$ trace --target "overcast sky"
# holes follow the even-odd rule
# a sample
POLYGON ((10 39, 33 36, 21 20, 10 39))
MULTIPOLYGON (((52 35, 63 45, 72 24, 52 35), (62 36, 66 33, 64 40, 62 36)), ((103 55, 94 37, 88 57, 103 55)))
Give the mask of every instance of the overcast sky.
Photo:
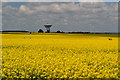
POLYGON ((67 31, 91 31, 110 32, 118 32, 118 4, 116 3, 95 2, 94 3, 86 2, 81 2, 77 4, 75 4, 71 2, 62 3, 62 2, 55 3, 55 2, 18 2, 20 3, 14 2, 4 2, 2 5, 2 29, 5 30, 23 30, 34 31, 38 31, 38 29, 43 29, 45 32, 44 24, 48 23, 54 25, 51 27, 51 31, 57 31, 57 30, 69 32, 67 31))

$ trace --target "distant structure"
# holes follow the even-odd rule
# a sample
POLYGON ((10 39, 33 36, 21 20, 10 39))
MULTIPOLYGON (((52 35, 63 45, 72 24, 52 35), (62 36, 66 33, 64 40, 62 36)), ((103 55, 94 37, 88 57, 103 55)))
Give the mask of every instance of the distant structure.
POLYGON ((38 33, 42 33, 45 32, 41 29, 39 29, 38 33))
POLYGON ((32 34, 30 31, 28 34, 32 34))
POLYGON ((47 31, 47 33, 50 33, 50 29, 52 25, 50 24, 46 24, 44 25, 47 31))

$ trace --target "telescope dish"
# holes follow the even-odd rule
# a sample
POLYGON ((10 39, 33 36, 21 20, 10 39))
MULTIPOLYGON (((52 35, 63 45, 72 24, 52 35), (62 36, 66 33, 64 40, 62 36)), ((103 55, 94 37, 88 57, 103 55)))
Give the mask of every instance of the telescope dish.
POLYGON ((52 25, 50 24, 46 24, 44 25, 47 31, 47 33, 50 33, 50 27, 52 27, 52 25))

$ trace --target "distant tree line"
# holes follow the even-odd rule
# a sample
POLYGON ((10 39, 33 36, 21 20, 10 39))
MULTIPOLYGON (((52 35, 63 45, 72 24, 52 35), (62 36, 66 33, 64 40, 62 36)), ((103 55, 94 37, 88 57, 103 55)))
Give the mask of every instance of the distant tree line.
MULTIPOLYGON (((41 28, 40 30, 39 28, 38 33, 44 33, 44 32, 41 28)), ((65 33, 59 30, 55 32, 58 33, 65 33)))
MULTIPOLYGON (((68 33, 79 34, 120 34, 120 33, 116 33, 108 32, 66 32, 68 33)), ((2 30, 4 31, 0 31, 1 32, 26 32, 30 34, 32 34, 32 32, 25 30, 2 30)), ((58 30, 55 32, 52 33, 67 33, 65 32, 58 30)), ((38 33, 44 33, 44 32, 41 28, 40 30, 39 28, 38 33)))
POLYGON ((67 32, 70 33, 80 33, 89 34, 91 32, 67 32))
POLYGON ((17 30, 7 30, 3 31, 0 31, 1 32, 29 32, 29 31, 17 30))

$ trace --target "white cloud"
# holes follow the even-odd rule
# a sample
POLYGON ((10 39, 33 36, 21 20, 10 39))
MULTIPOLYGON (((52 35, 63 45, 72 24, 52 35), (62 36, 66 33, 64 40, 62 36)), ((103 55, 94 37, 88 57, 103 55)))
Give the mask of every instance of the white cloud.
POLYGON ((26 10, 26 13, 29 9, 29 8, 23 5, 21 5, 19 9, 21 9, 19 10, 25 12, 26 10))
POLYGON ((118 31, 117 21, 117 17, 118 13, 117 11, 118 5, 117 4, 110 6, 112 5, 108 5, 105 3, 87 3, 81 2, 80 8, 78 5, 74 5, 73 3, 36 3, 32 3, 32 2, 25 5, 22 5, 18 8, 13 7, 9 5, 4 6, 4 3, 3 6, 3 25, 4 23, 3 29, 11 28, 12 29, 23 29, 32 31, 36 31, 40 28, 41 28, 45 30, 46 29, 42 26, 46 23, 54 24, 52 25, 55 26, 51 29, 54 31, 57 31, 58 29, 64 31, 90 31, 90 27, 88 26, 94 26, 95 30, 98 31, 114 31, 112 32, 118 31))
POLYGON ((118 2, 120 0, 4 0, 1 2, 73 2, 77 1, 84 2, 118 2))
POLYGON ((32 10, 30 10, 30 8, 24 5, 21 5, 19 9, 19 12, 22 13, 29 14, 33 14, 35 12, 32 10))

